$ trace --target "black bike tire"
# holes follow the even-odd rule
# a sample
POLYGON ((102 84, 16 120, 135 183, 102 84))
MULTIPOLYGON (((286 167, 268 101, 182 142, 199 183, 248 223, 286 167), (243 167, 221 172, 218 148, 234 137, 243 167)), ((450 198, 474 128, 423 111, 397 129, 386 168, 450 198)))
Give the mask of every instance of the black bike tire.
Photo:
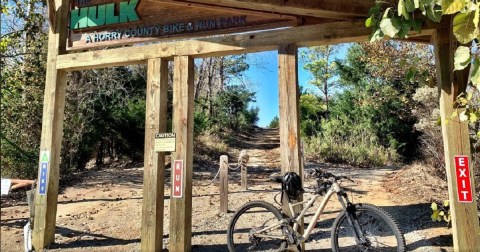
MULTIPOLYGON (((229 224, 229 227, 227 233, 227 242, 228 250, 231 252, 242 252, 240 251, 235 251, 233 237, 234 226, 241 215, 250 209, 256 207, 262 207, 269 211, 273 213, 277 219, 278 220, 284 219, 283 218, 281 212, 275 207, 271 204, 263 201, 252 201, 245 204, 236 211, 229 224)), ((286 240, 280 244, 279 250, 281 251, 285 250, 287 245, 287 241, 286 240)))
MULTIPOLYGON (((402 252, 406 251, 406 244, 405 239, 403 233, 399 227, 399 226, 395 219, 387 212, 381 208, 370 204, 357 204, 356 208, 363 211, 371 211, 380 218, 381 218, 386 222, 393 232, 397 240, 397 251, 402 252)), ((347 214, 346 211, 342 211, 337 217, 334 222, 332 226, 331 235, 331 241, 332 251, 337 252, 342 252, 339 250, 338 235, 338 230, 340 227, 341 222, 345 219, 347 214)))

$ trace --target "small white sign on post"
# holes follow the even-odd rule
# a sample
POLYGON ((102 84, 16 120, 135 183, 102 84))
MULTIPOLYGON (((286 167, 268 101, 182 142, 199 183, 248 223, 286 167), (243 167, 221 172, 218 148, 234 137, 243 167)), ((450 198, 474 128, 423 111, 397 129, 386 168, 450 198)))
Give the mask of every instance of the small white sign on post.
POLYGON ((175 152, 176 150, 176 133, 156 133, 155 136, 155 142, 154 146, 155 152, 175 152))
POLYGON ((11 184, 11 180, 9 179, 3 179, 2 177, 1 182, 1 195, 8 195, 10 190, 11 184))
POLYGON ((25 252, 29 252, 32 251, 32 238, 31 233, 30 222, 26 222, 28 223, 24 226, 24 246, 25 252))

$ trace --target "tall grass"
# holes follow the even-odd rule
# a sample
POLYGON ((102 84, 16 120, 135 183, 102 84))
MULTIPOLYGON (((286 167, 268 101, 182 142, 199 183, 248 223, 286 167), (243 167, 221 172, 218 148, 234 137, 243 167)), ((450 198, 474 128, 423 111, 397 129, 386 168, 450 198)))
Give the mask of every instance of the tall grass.
POLYGON ((317 161, 326 162, 344 163, 356 166, 369 167, 383 166, 398 161, 399 156, 395 150, 386 148, 380 145, 376 137, 367 132, 353 133, 342 136, 325 133, 315 136, 305 140, 305 151, 308 159, 317 161))

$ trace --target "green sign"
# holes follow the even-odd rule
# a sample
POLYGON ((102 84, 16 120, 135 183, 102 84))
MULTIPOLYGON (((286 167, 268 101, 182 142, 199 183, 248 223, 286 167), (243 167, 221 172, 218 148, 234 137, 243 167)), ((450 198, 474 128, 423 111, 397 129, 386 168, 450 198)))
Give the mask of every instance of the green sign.
POLYGON ((88 28, 106 25, 115 24, 138 21, 139 17, 136 11, 138 4, 139 0, 131 0, 129 1, 121 2, 117 4, 113 3, 105 4, 94 6, 83 7, 76 9, 71 10, 70 17, 70 29, 77 29, 88 28), (119 12, 116 16, 115 9, 116 5, 120 5, 118 6, 119 12))

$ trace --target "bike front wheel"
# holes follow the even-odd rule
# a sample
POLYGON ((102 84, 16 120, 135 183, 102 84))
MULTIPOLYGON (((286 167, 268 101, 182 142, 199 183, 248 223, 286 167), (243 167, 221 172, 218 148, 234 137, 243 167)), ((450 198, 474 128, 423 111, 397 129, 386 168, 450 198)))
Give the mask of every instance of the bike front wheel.
POLYGON ((260 201, 253 201, 242 206, 234 215, 229 225, 229 228, 227 232, 227 244, 230 252, 257 251, 283 251, 286 247, 287 242, 282 228, 279 224, 282 216, 279 210, 269 203, 260 201))
POLYGON ((405 240, 403 235, 396 222, 391 215, 382 209, 372 205, 366 204, 355 205, 352 211, 343 211, 335 220, 331 233, 332 250, 336 252, 353 251, 396 251, 401 252, 405 251, 405 240))

